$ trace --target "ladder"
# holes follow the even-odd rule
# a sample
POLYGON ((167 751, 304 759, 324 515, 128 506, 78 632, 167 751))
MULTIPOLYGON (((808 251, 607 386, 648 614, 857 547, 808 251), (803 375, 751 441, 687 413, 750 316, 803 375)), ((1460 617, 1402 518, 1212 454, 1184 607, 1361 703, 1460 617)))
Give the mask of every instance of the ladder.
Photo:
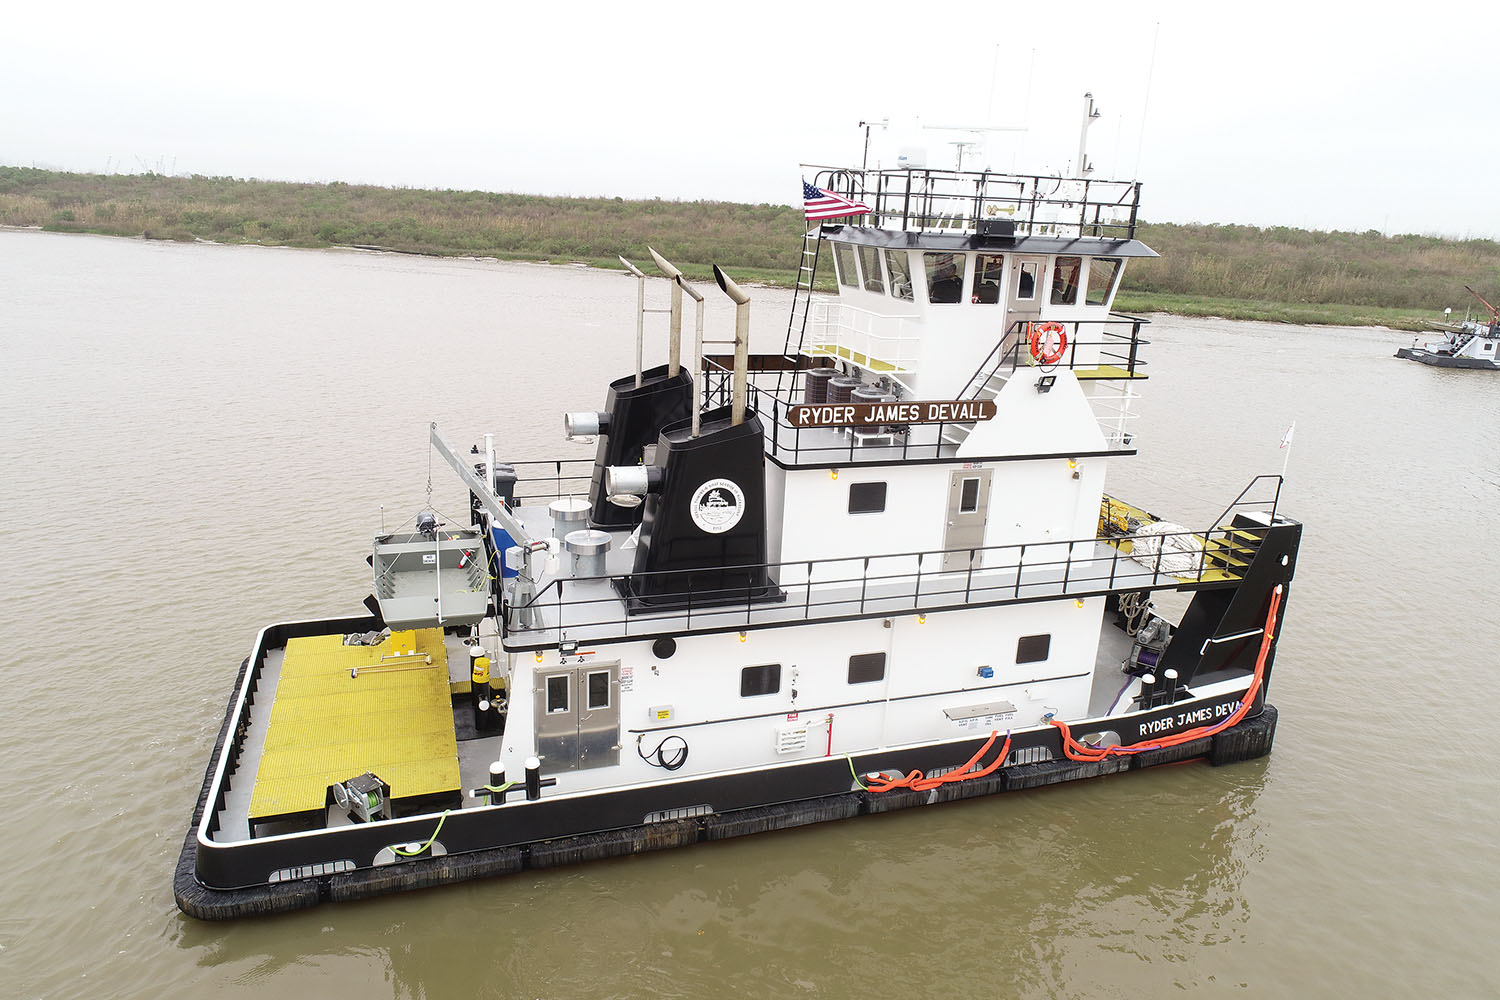
MULTIPOLYGON (((792 382, 787 388, 789 392, 795 390, 795 366, 803 346, 820 249, 823 241, 822 228, 820 224, 804 234, 788 327, 784 345, 783 357, 792 364, 791 375, 792 382), (794 331, 796 336, 796 345, 794 350, 793 343, 794 331)), ((778 373, 776 395, 780 398, 782 391, 782 380, 787 376, 787 369, 778 373)))

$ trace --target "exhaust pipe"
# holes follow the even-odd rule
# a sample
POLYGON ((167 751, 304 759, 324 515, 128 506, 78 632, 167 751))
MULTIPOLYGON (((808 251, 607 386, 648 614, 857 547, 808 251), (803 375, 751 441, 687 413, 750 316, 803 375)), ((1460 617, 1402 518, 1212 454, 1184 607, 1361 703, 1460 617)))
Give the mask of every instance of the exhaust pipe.
POLYGON ((704 306, 704 297, 691 286, 690 287, 679 273, 674 279, 674 286, 685 292, 695 300, 695 318, 694 369, 692 376, 693 396, 691 423, 691 438, 697 438, 700 434, 702 403, 702 388, 704 376, 703 363, 704 306))
POLYGON ((736 305, 735 328, 735 353, 733 377, 732 412, 731 426, 736 426, 744 421, 747 404, 749 297, 716 263, 713 268, 715 278, 720 288, 736 305))
POLYGON ((670 311, 670 335, 668 377, 674 377, 680 371, 682 312, 682 289, 680 283, 682 272, 664 258, 652 248, 647 248, 657 267, 672 280, 670 311))
POLYGON ((643 382, 643 354, 645 299, 645 275, 630 262, 621 256, 617 256, 621 263, 637 280, 638 285, 637 308, 636 353, 636 368, 634 386, 640 388, 643 382))

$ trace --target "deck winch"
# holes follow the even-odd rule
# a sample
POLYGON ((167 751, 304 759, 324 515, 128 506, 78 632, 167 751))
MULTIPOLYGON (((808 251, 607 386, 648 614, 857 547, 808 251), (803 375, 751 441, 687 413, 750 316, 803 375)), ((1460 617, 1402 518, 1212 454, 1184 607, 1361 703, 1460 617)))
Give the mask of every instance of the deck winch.
POLYGON ((367 823, 377 819, 389 818, 387 805, 390 794, 390 786, 370 771, 362 775, 329 785, 329 796, 338 808, 347 812, 351 820, 367 823))

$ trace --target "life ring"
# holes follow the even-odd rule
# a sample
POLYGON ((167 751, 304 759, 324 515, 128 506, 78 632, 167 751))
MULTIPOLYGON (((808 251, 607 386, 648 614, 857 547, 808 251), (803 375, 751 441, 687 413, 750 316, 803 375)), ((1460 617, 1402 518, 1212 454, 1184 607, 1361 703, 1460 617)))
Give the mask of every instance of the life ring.
POLYGON ((1061 323, 1056 322, 1034 323, 1028 324, 1028 341, 1030 353, 1033 359, 1040 364, 1049 365, 1055 364, 1062 359, 1066 351, 1068 342, 1064 327, 1061 323))

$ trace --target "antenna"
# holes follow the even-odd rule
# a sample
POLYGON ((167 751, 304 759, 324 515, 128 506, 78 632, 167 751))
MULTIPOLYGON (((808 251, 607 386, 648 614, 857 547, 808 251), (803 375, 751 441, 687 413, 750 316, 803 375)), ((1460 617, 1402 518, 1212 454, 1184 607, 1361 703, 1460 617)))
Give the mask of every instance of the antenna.
POLYGON ((1077 177, 1086 177, 1093 172, 1093 166, 1087 161, 1086 152, 1088 129, 1100 116, 1100 112, 1096 109, 1092 92, 1085 92, 1084 97, 1084 113, 1080 132, 1079 149, 1077 163, 1077 177))

